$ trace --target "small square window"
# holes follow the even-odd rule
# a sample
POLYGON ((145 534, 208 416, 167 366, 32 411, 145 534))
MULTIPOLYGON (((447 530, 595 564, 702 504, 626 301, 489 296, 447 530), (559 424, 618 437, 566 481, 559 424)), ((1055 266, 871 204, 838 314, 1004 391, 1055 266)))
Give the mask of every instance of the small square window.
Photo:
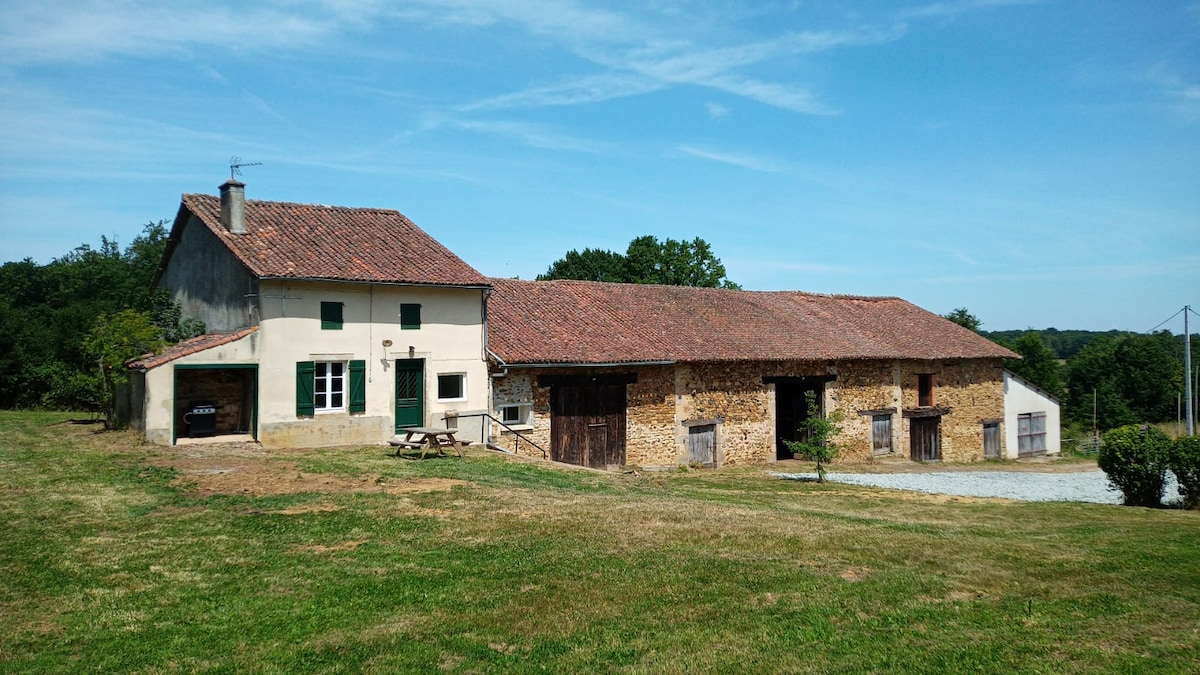
POLYGON ((321 321, 321 328, 324 330, 341 330, 343 326, 343 303, 339 302, 326 302, 324 301, 320 303, 321 321))
POLYGON ((455 373, 451 374, 439 374, 437 378, 438 396, 438 400, 460 400, 465 398, 465 373, 455 373))
POLYGON ((934 374, 918 374, 918 407, 928 407, 934 405, 934 374))
POLYGON ((528 403, 510 404, 498 406, 499 418, 502 423, 506 425, 514 426, 531 425, 531 417, 532 405, 528 403))
POLYGON ((406 303, 401 305, 400 320, 402 329, 415 330, 421 327, 421 304, 410 304, 406 303))

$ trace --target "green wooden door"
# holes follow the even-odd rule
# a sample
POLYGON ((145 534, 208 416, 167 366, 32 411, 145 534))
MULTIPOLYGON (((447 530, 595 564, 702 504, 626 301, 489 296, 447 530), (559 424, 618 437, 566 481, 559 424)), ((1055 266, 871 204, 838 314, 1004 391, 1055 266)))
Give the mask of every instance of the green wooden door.
POLYGON ((398 433, 409 427, 422 426, 424 422, 423 399, 424 359, 409 359, 405 360, 397 359, 396 364, 396 386, 395 431, 398 433))

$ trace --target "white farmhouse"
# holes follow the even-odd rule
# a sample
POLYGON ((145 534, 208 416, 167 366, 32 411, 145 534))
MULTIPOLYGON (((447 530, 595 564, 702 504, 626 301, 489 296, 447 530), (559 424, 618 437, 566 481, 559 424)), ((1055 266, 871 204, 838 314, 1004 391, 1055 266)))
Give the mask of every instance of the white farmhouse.
MULTIPOLYGON (((487 410, 489 378, 485 359, 487 279, 397 211, 244 200, 244 184, 231 180, 220 187, 220 196, 184 194, 156 280, 182 307, 184 316, 203 320, 209 333, 133 363, 131 421, 152 442, 169 445, 187 436, 244 436, 271 448, 382 443, 407 427, 456 425, 455 415, 487 410)), ((483 423, 460 427, 459 439, 483 441, 483 423)))

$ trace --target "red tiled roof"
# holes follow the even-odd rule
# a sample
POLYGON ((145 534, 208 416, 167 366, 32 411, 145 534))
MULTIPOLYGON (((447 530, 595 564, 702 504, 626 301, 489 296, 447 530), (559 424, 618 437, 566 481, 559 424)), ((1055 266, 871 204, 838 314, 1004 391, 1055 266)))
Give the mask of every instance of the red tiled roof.
POLYGON ((489 299, 489 349, 508 364, 613 363, 668 361, 814 360, 1003 358, 1017 355, 960 326, 898 298, 825 295, 797 292, 764 292, 685 287, 569 281, 544 282, 491 279, 494 289, 489 299))
POLYGON ((171 346, 159 354, 147 354, 125 364, 132 369, 151 369, 165 364, 180 358, 238 340, 258 330, 257 325, 239 331, 228 333, 210 333, 188 339, 171 346))
POLYGON ((184 194, 181 206, 194 214, 259 278, 320 279, 363 282, 424 284, 454 286, 486 286, 488 280, 396 210, 338 207, 252 200, 247 200, 245 207, 246 234, 230 234, 221 223, 221 210, 219 197, 203 194, 184 194))

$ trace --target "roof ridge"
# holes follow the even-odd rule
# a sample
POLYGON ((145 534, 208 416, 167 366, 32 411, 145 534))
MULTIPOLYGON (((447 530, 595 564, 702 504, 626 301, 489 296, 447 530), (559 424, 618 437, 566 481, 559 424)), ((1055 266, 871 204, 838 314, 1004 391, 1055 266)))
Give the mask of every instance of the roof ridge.
POLYGON ((662 284, 647 284, 631 282, 612 282, 585 280, 565 279, 541 280, 517 279, 501 277, 488 277, 489 281, 511 282, 541 284, 593 285, 603 287, 608 286, 678 289, 691 289, 703 292, 723 292, 784 295, 800 295, 820 298, 861 300, 866 301, 893 301, 910 302, 898 296, 874 296, 838 293, 823 293, 798 289, 784 290, 735 289, 726 288, 662 284))
MULTIPOLYGON (((362 211, 397 214, 407 219, 399 210, 381 207, 332 205, 301 202, 282 201, 276 200, 246 199, 246 204, 263 205, 273 205, 287 207, 297 207, 316 208, 333 210, 362 211)), ((182 198, 197 197, 219 202, 220 196, 203 193, 183 193, 182 198)))

